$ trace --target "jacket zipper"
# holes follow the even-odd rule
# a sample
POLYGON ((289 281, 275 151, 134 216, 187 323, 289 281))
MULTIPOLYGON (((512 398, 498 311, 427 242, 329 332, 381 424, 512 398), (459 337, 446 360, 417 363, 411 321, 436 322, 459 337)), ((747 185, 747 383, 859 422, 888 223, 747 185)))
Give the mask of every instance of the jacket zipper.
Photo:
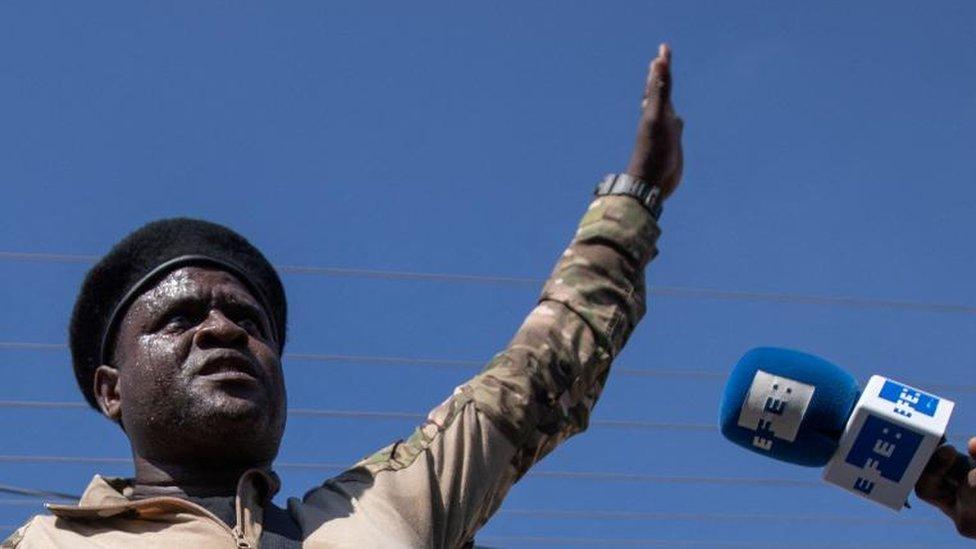
POLYGON ((240 549, 253 549, 253 547, 250 543, 246 538, 243 533, 236 525, 232 530, 234 536, 237 543, 237 547, 240 549))
POLYGON ((189 507, 195 509, 230 533, 236 542, 238 549, 256 549, 246 538, 238 525, 230 527, 214 514, 205 508, 195 503, 177 498, 164 496, 152 499, 172 501, 177 503, 185 507, 189 507))
POLYGON ((193 508, 220 526, 231 534, 235 541, 238 549, 256 549, 244 535, 238 524, 233 527, 230 527, 214 514, 205 508, 195 503, 177 498, 163 496, 150 499, 173 501, 185 507, 193 508))

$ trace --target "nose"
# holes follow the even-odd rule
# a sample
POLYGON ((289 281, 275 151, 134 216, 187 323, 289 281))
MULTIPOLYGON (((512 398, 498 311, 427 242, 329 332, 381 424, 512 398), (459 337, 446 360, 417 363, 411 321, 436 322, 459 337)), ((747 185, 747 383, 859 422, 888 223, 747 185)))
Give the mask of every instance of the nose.
POLYGON ((242 328, 217 309, 210 311, 207 318, 195 334, 194 339, 196 346, 200 348, 223 347, 246 347, 248 342, 248 332, 242 328))

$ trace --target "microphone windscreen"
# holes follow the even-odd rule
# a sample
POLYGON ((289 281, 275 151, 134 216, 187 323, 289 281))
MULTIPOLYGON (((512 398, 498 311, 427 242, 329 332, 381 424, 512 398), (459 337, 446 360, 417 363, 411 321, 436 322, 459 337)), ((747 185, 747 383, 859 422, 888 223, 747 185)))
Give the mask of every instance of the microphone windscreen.
POLYGON ((725 389, 720 409, 720 428, 724 436, 734 443, 757 453, 795 464, 818 467, 826 464, 837 449, 847 421, 859 396, 858 382, 846 371, 821 358, 793 350, 766 347, 751 350, 742 357, 732 370, 725 389))

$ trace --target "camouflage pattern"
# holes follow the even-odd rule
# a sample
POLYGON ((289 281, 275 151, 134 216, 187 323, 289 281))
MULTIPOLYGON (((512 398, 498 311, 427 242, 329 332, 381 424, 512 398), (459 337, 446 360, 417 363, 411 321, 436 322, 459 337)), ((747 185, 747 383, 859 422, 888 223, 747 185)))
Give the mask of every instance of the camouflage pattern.
POLYGON ((563 253, 543 289, 538 305, 528 316, 506 349, 492 358, 480 374, 454 391, 453 395, 435 409, 409 439, 394 444, 357 464, 375 473, 384 469, 397 470, 409 465, 452 420, 463 407, 471 403, 490 418, 520 450, 519 475, 563 440, 587 427, 589 414, 602 390, 613 358, 618 354, 647 309, 643 267, 658 254, 655 243, 661 231, 640 203, 626 196, 606 196, 593 201, 581 221, 573 241, 563 253))
POLYGON ((595 199, 588 208, 569 247, 563 253, 544 286, 538 305, 532 310, 505 350, 495 355, 479 375, 455 390, 452 396, 430 413, 426 421, 406 440, 394 444, 356 464, 374 476, 385 471, 398 471, 409 467, 454 421, 469 404, 493 423, 515 449, 508 473, 499 477, 479 515, 468 517, 470 534, 487 521, 509 489, 527 470, 564 440, 587 428, 590 414, 604 386, 613 358, 617 356, 646 310, 645 265, 657 255, 656 241, 661 232, 656 222, 636 200, 625 196, 606 196, 595 199))
POLYGON ((569 247, 565 250, 544 286, 538 305, 529 315, 505 350, 495 355, 480 374, 456 390, 452 396, 433 411, 409 439, 386 448, 358 464, 375 473, 383 469, 397 470, 409 465, 452 420, 463 407, 471 403, 496 424, 519 450, 517 468, 519 476, 562 441, 587 428, 589 415, 604 386, 611 363, 645 313, 644 267, 657 253, 655 243, 661 231, 639 202, 625 196, 606 196, 592 201, 569 247))
MULTIPOLYGON (((627 196, 607 196, 593 200, 567 250, 561 255, 536 304, 506 348, 490 360, 481 373, 455 390, 406 440, 398 441, 288 503, 288 510, 303 531, 302 547, 469 547, 475 534, 501 504, 509 489, 531 466, 572 435, 586 429, 592 409, 604 386, 613 358, 617 356, 645 312, 644 267, 656 254, 655 242, 660 233, 656 223, 640 203, 627 196)), ((229 528, 186 501, 177 506, 184 515, 178 520, 165 508, 156 508, 155 524, 143 519, 137 509, 147 503, 128 502, 114 487, 125 482, 96 477, 81 506, 49 506, 56 517, 38 517, 5 542, 2 548, 70 547, 172 547, 176 546, 213 547, 259 546, 261 503, 238 494, 238 517, 251 517, 247 524, 229 528), (160 520, 178 522, 182 528, 157 528, 160 520)), ((264 477, 251 470, 243 479, 264 477)))

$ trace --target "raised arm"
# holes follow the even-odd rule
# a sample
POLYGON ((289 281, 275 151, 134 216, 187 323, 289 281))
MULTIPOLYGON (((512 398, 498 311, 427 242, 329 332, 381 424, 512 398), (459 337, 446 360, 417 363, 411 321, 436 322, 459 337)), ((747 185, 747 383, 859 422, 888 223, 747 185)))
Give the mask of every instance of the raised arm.
MULTIPOLYGON (((407 546, 458 547, 469 542, 500 504, 510 487, 535 463, 566 438, 586 428, 591 410, 603 388, 612 362, 645 312, 644 266, 656 255, 657 223, 645 205, 630 196, 602 196, 592 201, 576 233, 545 284, 540 299, 506 348, 493 357, 481 373, 454 391, 407 440, 394 443, 304 498, 304 505, 326 510, 352 499, 354 507, 369 515, 370 524, 407 546)), ((682 165, 681 138, 682 124, 670 103, 670 50, 662 44, 646 82, 635 146, 627 173, 656 185, 664 198, 678 186, 682 165)), ((310 524, 322 528, 310 538, 335 539, 334 524, 355 520, 348 515, 328 513, 310 524)))
MULTIPOLYGON (((545 284, 538 306, 531 312, 506 349, 492 360, 484 372, 470 383, 475 403, 516 445, 515 472, 519 476, 562 441, 587 427, 590 412, 602 390, 612 362, 645 312, 644 266, 657 254, 655 243, 660 233, 656 222, 640 202, 628 196, 603 196, 592 201, 574 237, 545 284)), ((681 141, 683 122, 676 114, 671 101, 670 48, 661 44, 658 56, 652 61, 646 81, 634 148, 626 173, 658 186, 663 198, 671 194, 680 182, 683 160, 681 141)))

